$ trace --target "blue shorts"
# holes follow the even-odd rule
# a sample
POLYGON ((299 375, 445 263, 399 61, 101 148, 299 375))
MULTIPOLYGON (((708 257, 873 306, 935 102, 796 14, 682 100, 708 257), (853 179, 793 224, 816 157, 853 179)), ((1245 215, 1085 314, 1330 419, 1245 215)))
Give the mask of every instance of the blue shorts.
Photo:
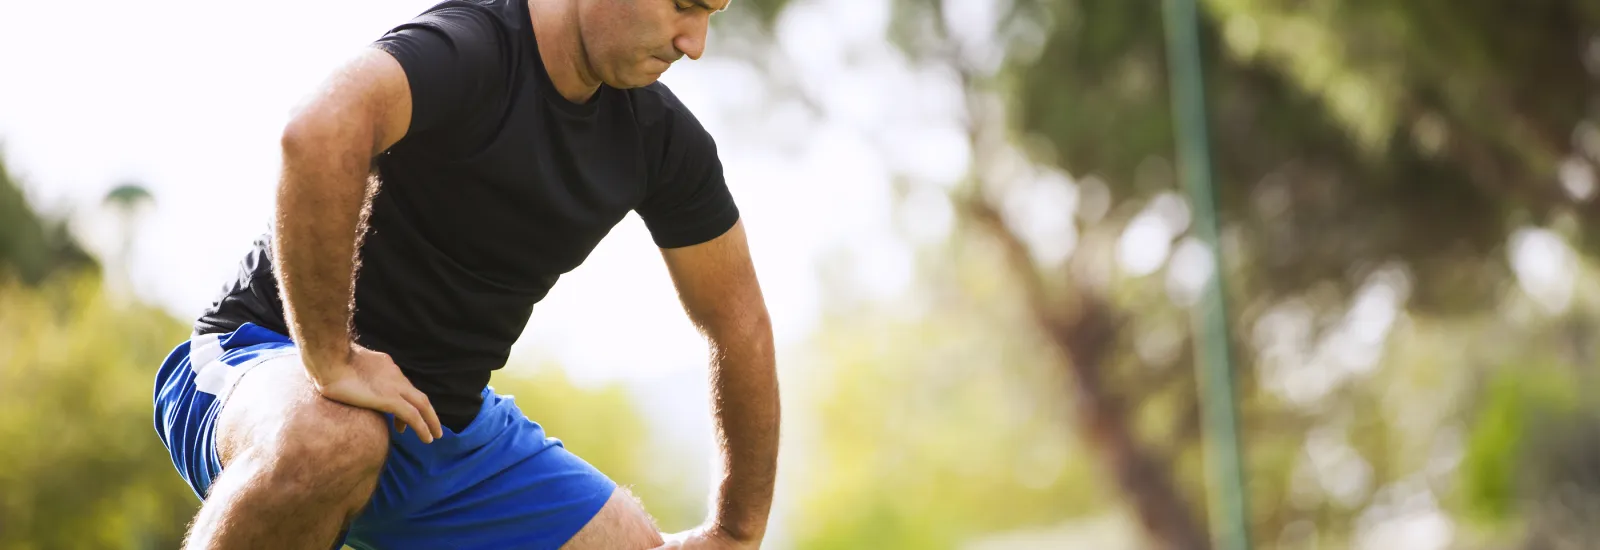
MULTIPOLYGON (((350 527, 344 543, 359 549, 455 549, 558 548, 573 536, 602 508, 616 487, 613 481, 566 449, 558 439, 546 437, 541 426, 525 417, 509 396, 501 396, 486 387, 479 415, 460 434, 444 427, 443 437, 426 446, 410 431, 391 435, 391 448, 370 503, 350 527)), ((202 500, 222 470, 215 444, 217 415, 229 392, 248 369, 274 360, 298 361, 298 351, 287 337, 250 323, 231 333, 195 336, 172 351, 157 375, 154 397, 155 427, 180 474, 202 500)))

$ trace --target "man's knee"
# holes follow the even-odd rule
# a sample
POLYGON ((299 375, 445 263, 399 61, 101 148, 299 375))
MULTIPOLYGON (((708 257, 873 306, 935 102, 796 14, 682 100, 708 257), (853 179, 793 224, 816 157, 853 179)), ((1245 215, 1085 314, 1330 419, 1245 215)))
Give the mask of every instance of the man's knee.
POLYGON ((287 358, 263 363, 242 378, 218 418, 218 450, 225 469, 246 468, 252 477, 262 477, 274 487, 287 491, 317 494, 324 492, 348 492, 377 478, 389 449, 389 431, 383 416, 373 411, 352 407, 323 398, 310 386, 297 359, 287 358))
POLYGON ((569 542, 562 546, 562 550, 586 550, 597 549, 644 550, 656 548, 664 543, 658 527, 635 497, 623 487, 617 487, 601 510, 569 542))

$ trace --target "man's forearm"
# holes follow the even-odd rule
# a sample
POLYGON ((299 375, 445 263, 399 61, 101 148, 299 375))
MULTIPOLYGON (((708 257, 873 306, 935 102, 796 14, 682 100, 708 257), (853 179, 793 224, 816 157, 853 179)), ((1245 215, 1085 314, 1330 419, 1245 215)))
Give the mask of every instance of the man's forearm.
POLYGON ((360 148, 349 145, 352 140, 328 136, 285 133, 283 174, 278 191, 278 208, 275 221, 274 258, 291 334, 302 351, 314 378, 318 367, 343 362, 351 352, 350 321, 359 226, 368 188, 369 158, 360 148))
POLYGON ((724 343, 713 347, 711 385, 718 443, 722 455, 723 475, 718 488, 714 523, 735 539, 746 541, 758 540, 764 535, 774 490, 779 436, 780 402, 770 326, 763 322, 761 327, 739 338, 721 339, 724 343))

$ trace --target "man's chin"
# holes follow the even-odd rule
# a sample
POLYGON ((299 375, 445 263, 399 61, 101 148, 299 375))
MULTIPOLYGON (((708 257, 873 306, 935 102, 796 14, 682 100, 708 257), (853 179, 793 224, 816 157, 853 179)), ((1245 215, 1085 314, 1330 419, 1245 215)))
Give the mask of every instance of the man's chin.
POLYGON ((619 89, 628 89, 644 87, 654 83, 659 79, 660 74, 653 74, 651 75, 639 75, 618 79, 618 81, 613 83, 608 83, 611 87, 619 89))
POLYGON ((657 72, 650 70, 639 70, 637 71, 620 72, 606 84, 614 88, 623 89, 637 88, 647 86, 656 82, 665 72, 657 72))

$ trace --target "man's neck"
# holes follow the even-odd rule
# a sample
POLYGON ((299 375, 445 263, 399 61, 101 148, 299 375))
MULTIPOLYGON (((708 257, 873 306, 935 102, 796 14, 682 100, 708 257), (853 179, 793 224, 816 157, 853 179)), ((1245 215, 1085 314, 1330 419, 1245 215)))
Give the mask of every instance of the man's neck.
POLYGON ((572 103, 583 103, 593 96, 600 86, 600 81, 586 61, 580 34, 575 0, 527 0, 538 51, 545 70, 558 93, 572 103))

